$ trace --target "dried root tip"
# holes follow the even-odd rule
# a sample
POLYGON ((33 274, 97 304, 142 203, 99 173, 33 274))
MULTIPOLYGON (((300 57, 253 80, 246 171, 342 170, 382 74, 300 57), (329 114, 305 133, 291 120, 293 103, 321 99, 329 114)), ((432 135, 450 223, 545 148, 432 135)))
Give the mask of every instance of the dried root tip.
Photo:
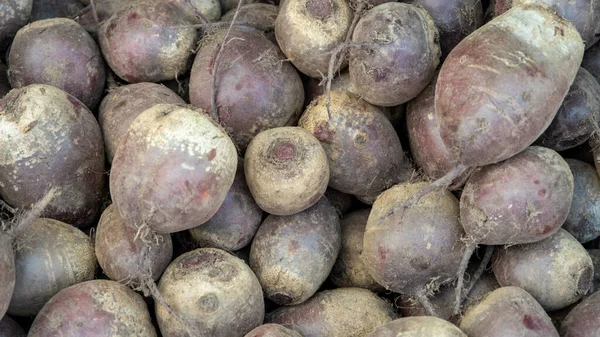
POLYGON ((428 316, 438 317, 440 316, 436 313, 434 308, 426 293, 426 289, 421 289, 423 290, 418 291, 415 295, 425 310, 428 316))
POLYGON ((478 281, 485 271, 488 265, 491 260, 495 247, 496 246, 492 246, 488 245, 485 250, 484 256, 478 268, 475 272, 473 276, 465 293, 465 296, 468 296, 478 281))
POLYGON ((11 214, 12 215, 16 214, 17 210, 6 203, 5 201, 1 200, 0 201, 0 211, 5 211, 11 214))
POLYGON ((25 213, 24 217, 19 220, 18 222, 13 224, 13 231, 25 232, 34 221, 40 217, 43 212, 55 196, 59 195, 58 188, 52 187, 30 210, 25 213))
MULTIPOLYGON (((464 277, 466 271, 468 266, 469 261, 477 246, 473 244, 467 244, 466 248, 457 273, 457 282, 455 292, 455 300, 454 304, 453 315, 459 315, 461 307, 463 295, 464 277)), ((471 281, 472 284, 475 280, 474 278, 471 281)))

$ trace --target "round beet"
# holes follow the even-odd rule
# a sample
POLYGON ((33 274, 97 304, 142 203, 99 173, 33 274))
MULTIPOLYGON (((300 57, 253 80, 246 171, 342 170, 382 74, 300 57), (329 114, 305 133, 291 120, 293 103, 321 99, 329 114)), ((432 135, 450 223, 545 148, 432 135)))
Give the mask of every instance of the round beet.
POLYGON ((113 89, 104 97, 100 106, 99 111, 98 120, 101 127, 105 144, 108 162, 111 162, 118 146, 122 141, 126 134, 129 127, 136 117, 144 111, 158 104, 176 104, 185 105, 185 101, 173 91, 162 85, 145 82, 120 86, 113 89))
POLYGON ((277 324, 265 324, 254 329, 243 337, 304 337, 297 332, 293 330, 288 329, 281 325, 277 324))
POLYGON ((394 337, 398 336, 407 337, 421 337, 425 336, 448 337, 467 337, 467 335, 454 325, 440 318, 427 316, 422 316, 420 317, 406 317, 395 320, 380 327, 367 336, 370 337, 394 337))
POLYGON ((463 190, 460 201, 460 220, 470 243, 490 245, 522 244, 539 241, 549 237, 559 229, 567 218, 573 197, 574 185, 573 175, 564 159, 555 151, 542 147, 532 146, 517 155, 502 162, 480 168, 471 175, 463 190))
POLYGON ((14 89, 0 101, 0 144, 0 197, 15 208, 24 209, 41 199, 46 193, 50 186, 57 187, 60 198, 54 198, 41 216, 62 221, 75 226, 84 227, 94 224, 99 213, 104 193, 104 151, 100 127, 91 112, 76 98, 53 86, 35 84, 19 89, 14 89))
POLYGON ((600 292, 598 292, 585 299, 579 304, 571 310, 562 323, 560 329, 560 335, 563 337, 591 337, 600 335, 600 292))
POLYGON ((585 68, 580 68, 575 79, 554 119, 550 125, 538 140, 540 145, 551 148, 557 151, 561 151, 572 148, 585 143, 598 128, 600 117, 600 85, 593 76, 585 68))
POLYGON ((468 310, 463 317, 458 327, 470 337, 559 337, 558 333, 553 325, 551 320, 537 301, 528 293, 521 288, 513 287, 502 287, 490 293, 479 303, 468 310))
POLYGON ((33 2, 33 0, 3 0, 0 4, 0 50, 4 50, 4 47, 6 47, 12 38, 20 28, 27 24, 30 18, 33 2))
POLYGON ((8 59, 9 67, 8 71, 10 83, 13 88, 20 88, 32 84, 48 84, 61 89, 74 96, 90 108, 94 108, 98 103, 104 91, 105 79, 105 66, 99 49, 92 37, 77 23, 71 19, 61 18, 56 18, 34 22, 19 30, 13 41, 8 59))
POLYGON ((324 196, 317 204, 300 213, 288 216, 281 216, 269 215, 259 228, 253 241, 250 252, 250 266, 258 278, 267 298, 280 305, 294 305, 304 302, 316 292, 329 275, 339 253, 341 242, 341 233, 338 216, 335 209, 324 196))
POLYGON ((404 103, 417 96, 427 85, 433 77, 440 60, 440 49, 438 41, 438 31, 430 14, 424 9, 409 4, 392 2, 377 6, 370 10, 358 21, 352 37, 352 42, 361 43, 380 44, 376 46, 369 46, 351 49, 350 53, 349 70, 352 83, 361 97, 370 103, 382 106, 392 106, 404 103))
POLYGON ((364 234, 370 212, 370 209, 363 209, 348 214, 340 221, 341 231, 341 249, 338 257, 329 276, 332 282, 339 287, 356 287, 369 289, 375 291, 383 290, 383 287, 377 283, 369 273, 367 268, 364 263, 361 255, 363 250, 363 242, 364 234))
POLYGON ((402 181, 402 172, 404 155, 399 138, 390 121, 384 114, 381 108, 371 105, 356 95, 341 91, 332 91, 329 112, 326 103, 326 95, 319 96, 304 112, 299 122, 299 126, 311 132, 321 143, 327 154, 330 172, 329 186, 344 193, 360 196, 366 196, 377 195, 391 186, 402 181))
POLYGON ((96 272, 97 263, 92 240, 80 230, 72 226, 62 222, 50 219, 36 219, 26 231, 20 232, 15 239, 15 286, 13 294, 8 310, 9 314, 17 316, 35 316, 51 297, 63 289, 78 283, 94 279, 96 272))
POLYGON ((582 61, 581 66, 585 69, 591 74, 592 74, 597 81, 600 79, 600 44, 595 44, 586 50, 582 61))
MULTIPOLYGON (((320 78, 328 73, 331 53, 338 44, 344 42, 353 17, 353 11, 348 1, 342 0, 286 0, 281 5, 275 24, 275 33, 278 44, 285 55, 299 71, 310 77, 320 78)), ((333 69, 334 73, 339 69, 333 69)))
POLYGON ((401 212, 387 216, 388 212, 425 186, 428 183, 419 183, 413 184, 405 183, 394 186, 383 193, 376 200, 370 213, 365 231, 363 257, 370 274, 377 282, 389 290, 418 297, 421 302, 426 302, 426 290, 433 289, 453 279, 459 266, 464 249, 461 239, 464 232, 458 219, 459 209, 458 200, 447 190, 436 191, 420 199, 417 203, 401 212))
POLYGON ((15 266, 13 246, 13 240, 9 233, 1 229, 0 230, 0 269, 3 273, 0 273, 0 317, 4 316, 9 306, 13 293, 15 285, 15 266))
POLYGON ((291 215, 302 211, 310 207, 319 201, 327 188, 330 176, 327 154, 317 139, 309 132, 299 127, 280 127, 261 132, 250 143, 245 154, 245 174, 249 188, 258 205, 266 212, 276 215, 291 215))
POLYGON ((331 188, 327 188, 324 194, 336 209, 339 215, 347 214, 352 208, 355 200, 354 196, 341 192, 331 188))
POLYGON ((222 250, 210 248, 202 248, 183 254, 172 262, 166 270, 159 283, 159 289, 165 300, 172 308, 179 319, 168 313, 164 306, 156 306, 156 314, 158 323, 163 336, 231 337, 242 336, 263 323, 264 309, 264 302, 261 287, 252 270, 241 260, 222 250))
MULTIPOLYGON (((276 44, 270 41, 259 31, 253 28, 240 26, 231 30, 227 43, 220 57, 220 65, 216 74, 216 101, 219 121, 232 137, 233 141, 243 150, 247 147, 252 138, 262 131, 276 127, 292 125, 296 123, 300 115, 304 98, 304 91, 301 79, 292 65, 288 63, 276 44)), ((224 40, 227 29, 223 28, 204 37, 195 59, 190 78, 190 103, 210 112, 212 108, 212 91, 213 64, 224 40)))
POLYGON ((97 227, 95 237, 95 251, 100 267, 109 278, 116 281, 127 281, 133 286, 138 286, 145 281, 150 280, 157 281, 170 262, 173 254, 172 238, 167 234, 155 234, 145 242, 138 235, 138 231, 125 223, 113 205, 111 205, 104 210, 97 227))
POLYGON ((244 164, 242 159, 238 159, 238 166, 235 178, 233 184, 227 194, 223 203, 215 215, 205 223, 189 230, 191 235, 198 244, 202 247, 210 247, 219 248, 228 251, 236 251, 245 247, 251 242, 262 221, 263 212, 254 200, 247 185, 244 172, 244 164))
POLYGON ((61 291, 52 298, 37 315, 27 337, 45 337, 50 336, 73 337, 87 336, 102 337, 157 337, 156 331, 152 323, 148 309, 142 297, 124 285, 108 280, 93 280, 74 285, 61 291))
POLYGON ((188 5, 174 0, 150 0, 146 1, 137 1, 121 8, 99 27, 98 38, 103 55, 112 70, 121 78, 130 83, 143 82, 155 82, 173 79, 186 73, 190 67, 192 53, 196 46, 198 35, 196 28, 189 27, 197 22, 188 5))
POLYGON ((288 307, 282 307, 268 314, 267 318, 269 322, 283 325, 298 332, 304 337, 362 337, 366 336, 378 327, 391 321, 398 317, 390 303, 382 299, 369 290, 358 288, 340 288, 332 290, 326 290, 318 293, 307 301, 299 305, 288 307))
POLYGON ((232 141, 222 129, 209 117, 202 110, 167 104, 159 104, 141 113, 132 123, 125 137, 115 153, 110 178, 110 189, 114 204, 125 222, 130 226, 147 226, 158 233, 170 233, 193 228, 208 220, 217 212, 234 180, 237 163, 237 151, 232 141))
POLYGON ((580 243, 585 243, 595 239, 600 235, 600 179, 594 166, 575 159, 566 159, 574 177, 574 192, 570 210, 565 222, 562 227, 575 237, 580 243))
POLYGON ((586 294, 591 285, 594 270, 592 261, 586 250, 576 239, 563 229, 559 229, 555 234, 548 238, 538 242, 513 246, 503 249, 496 250, 495 259, 493 266, 494 274, 501 286, 516 286, 522 288, 531 294, 542 306, 547 311, 558 310, 576 302, 586 294))

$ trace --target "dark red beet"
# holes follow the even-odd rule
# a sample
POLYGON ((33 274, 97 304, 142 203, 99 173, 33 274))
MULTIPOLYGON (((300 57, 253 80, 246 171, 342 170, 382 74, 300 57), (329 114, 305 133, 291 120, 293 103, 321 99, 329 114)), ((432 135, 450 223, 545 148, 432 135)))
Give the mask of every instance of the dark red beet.
POLYGON ((29 21, 32 9, 33 0, 3 0, 0 9, 0 51, 5 49, 4 48, 9 44, 11 39, 13 38, 17 31, 29 21))
POLYGON ((600 80, 600 44, 595 44, 586 50, 582 61, 581 66, 593 75, 597 81, 600 80))
POLYGON ((562 227, 574 236, 580 243, 585 243, 595 239, 600 235, 600 179, 594 166, 575 159, 566 159, 574 177, 574 188, 573 199, 568 216, 562 227))

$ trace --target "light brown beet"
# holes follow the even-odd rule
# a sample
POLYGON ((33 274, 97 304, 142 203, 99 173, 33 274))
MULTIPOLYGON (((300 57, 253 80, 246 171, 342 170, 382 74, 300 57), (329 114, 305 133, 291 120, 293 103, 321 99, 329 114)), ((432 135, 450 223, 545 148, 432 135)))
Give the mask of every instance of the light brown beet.
POLYGON ((0 269, 2 272, 0 275, 0 317, 4 316, 7 310, 14 291, 15 283, 15 267, 13 247, 13 239, 9 234, 3 230, 0 230, 0 269))
POLYGON ((316 98, 304 112, 299 122, 299 126, 307 130, 319 140, 327 154, 330 173, 329 186, 344 193, 360 196, 378 195, 384 190, 403 180, 402 172, 404 155, 399 138, 391 123, 381 109, 366 102, 356 95, 341 91, 332 91, 329 112, 326 103, 327 98, 325 94, 316 98))
POLYGON ((232 141, 218 125, 200 109, 166 104, 159 104, 143 112, 132 122, 127 134, 115 153, 110 178, 110 189, 114 204, 125 222, 130 226, 137 227, 144 225, 159 233, 170 233, 190 229, 208 220, 217 212, 234 180, 237 163, 237 152, 232 141))
POLYGON ((13 294, 8 310, 9 314, 17 316, 35 316, 51 297, 63 289, 75 284, 93 279, 96 274, 97 263, 92 240, 80 230, 72 226, 62 222, 50 219, 36 219, 27 230, 18 234, 15 239, 15 286, 13 294))
POLYGON ((300 334, 292 330, 288 329, 281 325, 275 324, 264 324, 264 325, 257 327, 243 337, 303 337, 300 334))
POLYGON ((283 325, 298 332, 305 337, 365 337, 378 327, 399 317, 392 309, 392 305, 368 290, 359 288, 339 288, 332 290, 326 290, 318 293, 306 302, 296 306, 279 308, 267 315, 267 321, 283 325))
MULTIPOLYGON (((202 248, 183 254, 171 263, 160 280, 159 289, 165 300, 191 331, 195 337, 241 337, 263 323, 264 309, 264 302, 260 285, 252 271, 243 261, 222 250, 210 248, 202 248)), ((156 314, 159 326, 163 336, 191 336, 177 319, 162 306, 156 306, 156 314)))
POLYGON ((113 71, 121 78, 130 83, 145 82, 155 82, 173 79, 186 73, 190 66, 192 53, 196 45, 198 34, 195 28, 191 27, 197 20, 188 5, 174 0, 165 1, 161 0, 149 0, 147 1, 137 1, 121 8, 102 24, 98 31, 98 39, 104 58, 113 71))
POLYGON ((341 244, 341 232, 338 216, 335 209, 324 196, 317 204, 299 213, 288 216, 281 216, 269 215, 259 228, 253 241, 250 252, 250 266, 258 278, 267 298, 281 305, 292 305, 303 303, 316 292, 329 275, 339 253, 341 244))
POLYGON ((36 317, 29 332, 28 337, 47 337, 52 336, 75 337, 85 336, 138 337, 157 337, 155 329, 151 322, 150 315, 146 305, 141 296, 137 294, 126 286, 110 280, 93 280, 74 285, 59 292, 48 302, 36 317))
POLYGON ((16 33, 20 28, 27 24, 30 18, 33 4, 33 0, 4 0, 0 9, 0 50, 4 50, 16 33))
POLYGON ((429 316, 422 316, 420 317, 406 317, 395 320, 380 327, 367 336, 370 337, 394 337, 398 336, 407 337, 420 337, 425 336, 448 337, 467 337, 467 335, 454 325, 442 319, 429 316))
POLYGON ((7 145, 0 147, 0 196, 12 207, 25 209, 42 198, 51 185, 57 188, 61 198, 54 198, 41 216, 58 220, 79 227, 89 226, 95 222, 100 210, 104 189, 104 151, 100 127, 91 112, 76 98, 53 86, 36 84, 13 90, 0 101, 0 111, 5 111, 0 116, 0 141, 7 145))
POLYGON ((352 36, 352 42, 357 43, 378 44, 378 46, 368 46, 352 48, 350 52, 349 70, 352 83, 361 97, 371 104, 383 106, 393 106, 405 103, 418 95, 427 85, 434 76, 440 57, 440 50, 438 40, 438 31, 430 14, 424 9, 409 4, 392 2, 377 6, 368 11, 358 22, 352 36))
POLYGON ((521 288, 513 287, 502 287, 490 293, 478 304, 470 308, 465 314, 460 323, 459 327, 470 337, 520 337, 524 336, 531 337, 555 337, 559 336, 549 317, 540 305, 532 296, 521 288))
POLYGON ((110 205, 104 210, 97 227, 95 237, 95 251, 99 264, 106 275, 115 281, 124 282, 130 282, 130 286, 139 286, 141 282, 149 279, 154 281, 158 280, 172 259, 173 251, 172 238, 167 234, 153 234, 150 238, 143 238, 150 241, 144 242, 141 237, 136 237, 137 230, 127 225, 120 216, 114 205, 110 205))
MULTIPOLYGON (((338 44, 344 42, 353 17, 353 11, 348 1, 342 0, 286 0, 281 4, 275 24, 275 33, 278 44, 282 51, 298 70, 308 76, 316 78, 320 78, 328 72, 331 53, 338 44)), ((333 69, 335 73, 339 69, 333 69)))
POLYGON ((70 19, 60 18, 32 22, 18 31, 12 44, 8 58, 9 69, 8 71, 10 83, 13 88, 20 88, 32 84, 48 84, 63 90, 75 97, 91 109, 95 108, 103 95, 106 79, 104 62, 100 50, 91 36, 77 23, 70 19))
POLYGON ((576 239, 562 228, 552 236, 539 242, 513 246, 503 249, 496 250, 493 266, 494 275, 501 286, 514 286, 521 287, 532 295, 546 311, 558 310, 576 302, 585 295, 591 286, 594 270, 592 261, 585 249, 576 239))
POLYGON ((341 231, 341 249, 338 257, 334 265, 329 277, 334 284, 339 287, 357 287, 377 291, 383 290, 383 287, 377 283, 369 273, 365 265, 361 256, 363 249, 363 237, 371 209, 364 209, 349 213, 340 221, 341 231))
POLYGON ((120 86, 111 90, 103 99, 99 109, 98 120, 102 130, 108 161, 111 162, 118 146, 122 141, 126 134, 129 127, 136 117, 144 111, 158 104, 177 104, 184 105, 185 101, 173 91, 162 85, 152 83, 145 82, 120 86))
POLYGON ((210 247, 219 248, 228 251, 237 251, 247 246, 252 240, 262 221, 263 212, 254 200, 247 185, 244 172, 244 164, 242 159, 238 159, 238 166, 233 184, 227 194, 223 203, 215 215, 206 222, 189 230, 192 237, 201 247, 210 247))
POLYGON ((575 337, 598 336, 600 333, 600 293, 594 293, 572 309, 563 322, 560 328, 560 333, 562 337, 575 337))
MULTIPOLYGON (((246 148, 250 141, 259 133, 268 129, 296 124, 301 112, 304 96, 304 91, 301 79, 292 65, 288 63, 276 44, 268 40, 262 32, 250 27, 239 26, 233 28, 230 32, 227 43, 220 57, 220 65, 216 74, 216 100, 218 120, 242 151, 246 148)), ((202 43, 195 58, 190 77, 190 103, 209 112, 212 108, 212 83, 214 63, 228 29, 223 28, 204 36, 202 43)))
POLYGON ((600 179, 594 166, 575 159, 566 159, 574 177, 574 188, 573 199, 568 216, 562 227, 575 237, 580 243, 585 243, 595 239, 600 235, 600 179))
POLYGON ((326 190, 330 177, 330 173, 327 155, 320 143, 311 133, 300 127, 278 127, 261 132, 251 141, 245 154, 244 168, 248 186, 257 204, 266 212, 276 215, 291 215, 307 209, 319 201, 326 190))

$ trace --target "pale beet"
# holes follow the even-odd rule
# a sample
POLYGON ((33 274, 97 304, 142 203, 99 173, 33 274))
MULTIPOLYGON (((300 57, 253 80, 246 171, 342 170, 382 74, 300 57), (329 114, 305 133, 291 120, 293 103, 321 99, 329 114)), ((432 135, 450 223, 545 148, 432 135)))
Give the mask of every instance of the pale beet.
POLYGON ((277 324, 264 324, 254 329, 243 337, 303 337, 299 333, 292 330, 288 329, 281 325, 277 324))
POLYGON ((367 336, 370 337, 397 337, 395 336, 410 337, 435 336, 440 337, 467 337, 467 335, 454 325, 440 318, 428 316, 422 316, 420 317, 406 317, 395 320, 380 327, 367 336))

